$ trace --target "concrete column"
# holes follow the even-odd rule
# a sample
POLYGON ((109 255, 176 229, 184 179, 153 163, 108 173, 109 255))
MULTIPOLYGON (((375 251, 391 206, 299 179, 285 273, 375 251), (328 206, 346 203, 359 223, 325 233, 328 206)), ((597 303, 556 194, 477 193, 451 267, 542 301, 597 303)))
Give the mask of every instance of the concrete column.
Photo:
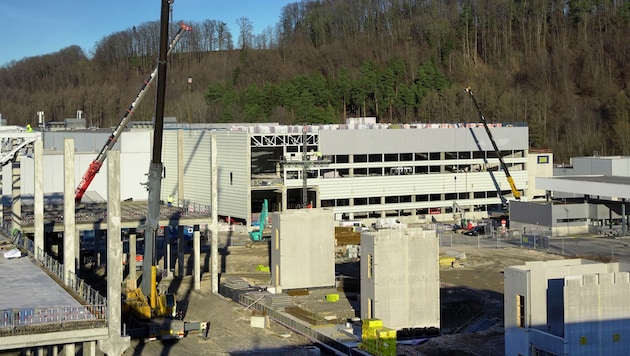
POLYGON ((136 233, 129 233, 129 246, 128 261, 129 275, 128 275, 130 280, 136 281, 137 277, 136 272, 136 254, 137 256, 136 247, 136 233))
POLYGON ((218 185, 217 181, 218 177, 217 172, 217 141, 216 134, 212 131, 211 142, 211 191, 212 195, 211 212, 211 222, 210 224, 211 236, 211 289, 212 293, 218 294, 219 290, 219 278, 218 249, 218 185))
POLYGON ((194 225, 193 242, 194 266, 193 272, 194 284, 194 290, 200 290, 200 281, 201 277, 200 268, 200 229, 199 225, 194 225))
POLYGON ((184 267, 184 251, 185 247, 184 236, 184 226, 179 225, 177 228, 178 229, 177 246, 177 277, 181 278, 186 275, 184 267))
POLYGON ((11 233, 16 229, 20 231, 22 230, 21 215, 22 214, 21 209, 22 205, 21 196, 21 166, 19 160, 15 160, 12 164, 12 218, 11 233))
POLYGON ((77 236, 75 234, 75 202, 74 198, 75 186, 74 173, 75 169, 74 164, 74 139, 64 139, 64 226, 63 249, 63 256, 64 279, 68 280, 70 273, 76 273, 76 267, 78 264, 77 252, 75 248, 77 236))
POLYGON ((87 342, 83 342, 82 347, 82 355, 85 356, 96 356, 96 341, 89 341, 87 342))
POLYGON ((130 345, 130 340, 129 336, 121 337, 121 308, 122 260, 121 221, 120 182, 120 151, 110 151, 107 153, 108 173, 108 186, 107 209, 108 213, 107 222, 108 227, 107 250, 107 298, 108 306, 107 310, 108 326, 108 332, 109 338, 99 341, 99 349, 109 355, 121 355, 130 345))
POLYGON ((44 245, 44 204, 43 181, 43 143, 40 139, 34 142, 34 222, 34 246, 37 259, 43 259, 44 245))
POLYGON ((58 347, 57 345, 53 345, 49 347, 49 351, 48 355, 51 356, 57 356, 58 354, 58 347))
POLYGON ((74 343, 68 343, 70 344, 65 344, 63 347, 63 354, 66 356, 72 356, 76 355, 76 348, 74 343))
MULTIPOLYGON (((349 198, 349 206, 352 207, 354 206, 354 198, 349 198)), ((352 212, 348 213, 349 219, 349 220, 353 220, 354 218, 354 214, 355 213, 352 212)))
MULTIPOLYGON (((382 218, 385 218, 386 216, 385 210, 381 210, 380 214, 382 218)), ((383 195, 381 198, 381 204, 384 205, 385 203, 385 198, 383 195)))
POLYGON ((286 186, 282 186, 282 211, 287 211, 287 188, 286 186))
POLYGON ((178 174, 177 185, 178 189, 177 194, 178 197, 177 202, 177 207, 182 207, 185 198, 184 193, 184 163, 185 161, 184 156, 183 141, 184 143, 183 134, 183 130, 179 129, 177 132, 177 176, 178 174))

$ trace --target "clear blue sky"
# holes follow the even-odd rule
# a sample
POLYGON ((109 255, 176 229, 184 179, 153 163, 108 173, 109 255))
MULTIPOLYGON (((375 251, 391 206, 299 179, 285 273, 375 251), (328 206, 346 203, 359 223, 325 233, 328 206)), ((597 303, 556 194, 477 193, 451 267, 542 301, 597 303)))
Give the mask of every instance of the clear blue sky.
MULTIPOLYGON (((110 34, 128 29, 143 23, 160 20, 161 0, 0 0, 0 23, 3 28, 0 52, 0 66, 6 65, 11 61, 55 52, 72 45, 79 45, 89 57, 96 42, 110 34)), ((236 20, 242 17, 250 18, 254 26, 254 33, 259 34, 268 26, 278 24, 283 6, 300 0, 175 0, 173 4, 173 21, 196 21, 200 22, 207 19, 224 21, 234 36, 234 41, 238 40, 238 27, 236 20)))

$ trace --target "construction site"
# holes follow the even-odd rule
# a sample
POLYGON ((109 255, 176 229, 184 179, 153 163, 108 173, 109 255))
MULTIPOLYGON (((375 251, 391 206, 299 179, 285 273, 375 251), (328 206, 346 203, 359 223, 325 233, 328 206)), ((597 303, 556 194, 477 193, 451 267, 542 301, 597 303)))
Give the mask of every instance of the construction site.
MULTIPOLYGON (((80 112, 62 125, 41 122, 37 130, 8 126, 1 127, 3 220, 1 278, 7 282, 0 296, 0 351, 5 354, 124 355, 159 354, 234 355, 503 355, 506 351, 504 271, 512 265, 526 278, 533 268, 527 262, 560 260, 564 257, 537 249, 541 242, 549 244, 548 234, 528 245, 532 227, 540 222, 510 214, 510 204, 524 204, 550 194, 534 186, 535 177, 552 177, 551 152, 529 152, 527 124, 487 123, 470 87, 466 89, 480 118, 479 124, 379 124, 375 118, 354 118, 337 125, 222 124, 179 125, 164 118, 167 55, 190 29, 182 23, 169 43, 168 20, 170 1, 163 0, 161 9, 159 61, 115 129, 88 130, 80 112), (133 112, 156 81, 155 119, 151 122, 131 122, 133 112), (488 233, 497 240, 495 248, 480 248, 488 233), (441 240, 447 235, 452 240, 448 248, 441 240), (499 247, 500 239, 514 243, 499 247), (453 248, 453 239, 464 242, 453 248)), ((585 266, 584 271, 624 272, 624 266, 585 266)), ((569 219, 569 209, 564 223, 582 223, 583 219, 569 219)), ((508 308, 525 308, 524 302, 514 307, 511 297, 508 308)), ((583 262, 566 262, 565 270, 583 262)), ((519 319, 518 337, 526 325, 519 319)), ((512 294, 522 285, 513 282, 512 294)), ((621 215, 625 226, 625 201, 621 215)))

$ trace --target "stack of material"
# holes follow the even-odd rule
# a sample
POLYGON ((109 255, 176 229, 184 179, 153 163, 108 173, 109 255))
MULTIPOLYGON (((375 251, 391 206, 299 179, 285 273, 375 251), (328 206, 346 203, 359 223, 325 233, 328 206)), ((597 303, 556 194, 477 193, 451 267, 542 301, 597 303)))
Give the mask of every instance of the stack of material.
POLYGON ((360 241, 361 233, 354 231, 353 227, 349 227, 337 226, 335 229, 335 239, 337 246, 350 245, 360 245, 360 241))
POLYGON ((365 319, 362 323, 362 340, 360 346, 361 349, 368 352, 373 355, 378 356, 396 356, 397 352, 396 341, 397 343, 396 330, 389 328, 383 327, 382 320, 378 319, 365 319))
POLYGON ((283 309, 287 307, 292 306, 294 305, 292 299, 289 295, 283 294, 270 294, 265 296, 265 300, 267 305, 272 308, 277 309, 283 309))

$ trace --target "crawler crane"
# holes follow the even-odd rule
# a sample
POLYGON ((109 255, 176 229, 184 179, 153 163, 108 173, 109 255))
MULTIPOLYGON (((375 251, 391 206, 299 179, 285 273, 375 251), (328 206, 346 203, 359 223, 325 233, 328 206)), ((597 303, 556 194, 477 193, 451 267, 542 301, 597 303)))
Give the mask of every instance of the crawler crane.
MULTIPOLYGON (((486 120, 478 104, 470 87, 467 87, 465 90, 470 96, 476 108, 485 130, 493 146, 495 152, 499 160, 501 168, 503 169, 504 173, 509 184, 514 197, 516 200, 520 200, 521 195, 519 190, 517 189, 514 181, 512 177, 509 172, 508 168, 504 161, 501 153, 495 141, 489 128, 486 120)), ((502 198, 501 192, 499 187, 498 192, 502 198)), ((506 208, 504 205, 504 211, 506 208)))

